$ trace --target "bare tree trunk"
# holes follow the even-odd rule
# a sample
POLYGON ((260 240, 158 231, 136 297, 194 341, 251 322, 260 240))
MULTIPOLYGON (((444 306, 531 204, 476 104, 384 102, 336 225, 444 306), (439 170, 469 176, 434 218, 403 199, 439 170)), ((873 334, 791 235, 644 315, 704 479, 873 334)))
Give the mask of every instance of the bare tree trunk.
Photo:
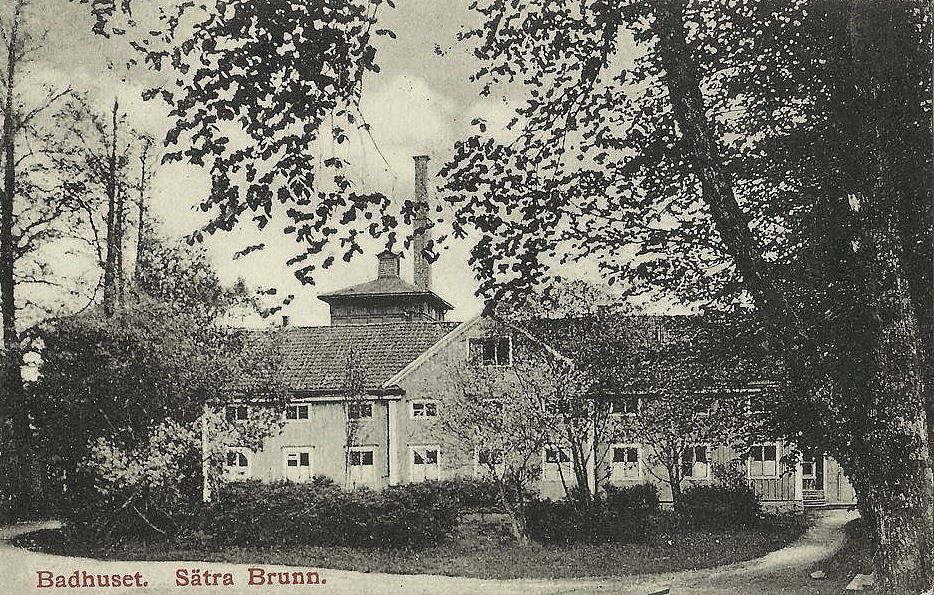
POLYGON ((679 471, 678 462, 674 468, 670 467, 667 469, 669 478, 669 484, 671 491, 673 509, 677 512, 680 510, 683 491, 682 493, 681 483, 682 477, 679 471))
POLYGON ((104 270, 103 304, 105 312, 110 316, 115 312, 117 301, 117 281, 116 277, 117 247, 119 240, 117 233, 117 223, 119 216, 117 209, 118 205, 117 188, 117 150, 118 102, 115 98, 112 114, 111 136, 108 140, 105 190, 108 206, 106 221, 107 232, 106 237, 106 254, 104 270))
POLYGON ((117 189, 116 211, 115 222, 115 252, 114 265, 115 269, 114 274, 116 303, 118 307, 122 307, 124 303, 124 284, 125 280, 124 267, 124 243, 126 216, 125 200, 126 196, 126 188, 121 184, 117 189))
POLYGON ((3 194, 0 198, 0 310, 2 314, 3 336, 3 391, 6 410, 0 420, 10 419, 11 459, 9 463, 13 476, 8 479, 11 492, 11 511, 15 518, 24 518, 29 507, 29 427, 22 370, 23 359, 20 338, 16 328, 17 319, 14 270, 16 245, 13 234, 14 200, 16 191, 15 158, 15 139, 17 126, 13 92, 16 68, 21 57, 20 46, 23 42, 21 27, 23 1, 18 0, 7 39, 6 56, 6 95, 4 99, 2 144, 4 165, 3 194))
POLYGON ((140 175, 136 205, 138 212, 137 238, 136 245, 136 263, 134 269, 134 278, 137 280, 140 272, 140 263, 144 258, 144 249, 147 230, 148 210, 146 204, 146 191, 148 183, 148 178, 150 174, 147 170, 147 161, 151 143, 149 138, 144 138, 142 150, 140 156, 140 175))
MULTIPOLYGON (((575 436, 576 440, 571 441, 572 464, 575 476, 577 491, 581 504, 585 507, 589 507, 593 502, 593 495, 590 488, 589 474, 587 470, 586 459, 586 444, 582 441, 580 436, 575 436)), ((569 430, 569 436, 573 435, 569 430)))
POLYGON ((522 500, 522 491, 518 485, 516 494, 517 502, 511 502, 507 494, 505 479, 494 475, 497 479, 497 483, 499 488, 499 497, 505 511, 509 517, 510 525, 510 530, 514 539, 521 544, 527 544, 529 540, 525 516, 524 503, 522 500))

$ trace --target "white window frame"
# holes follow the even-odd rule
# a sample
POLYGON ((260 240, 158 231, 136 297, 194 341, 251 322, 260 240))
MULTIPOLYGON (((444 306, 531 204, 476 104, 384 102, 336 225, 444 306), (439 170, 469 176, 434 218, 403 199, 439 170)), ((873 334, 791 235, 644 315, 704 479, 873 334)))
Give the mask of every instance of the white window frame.
MULTIPOLYGON (((687 446, 685 450, 691 449, 693 461, 692 464, 692 475, 684 475, 683 478, 692 481, 702 481, 710 479, 711 473, 711 453, 712 449, 710 444, 699 443, 687 446), (706 460, 703 464, 704 466, 704 475, 702 476, 695 475, 694 472, 697 468, 698 462, 696 459, 696 448, 705 448, 706 460)), ((685 461, 682 452, 682 466, 685 461)))
POLYGON ((509 367, 513 365, 513 341, 511 335, 498 335, 494 336, 480 336, 468 337, 466 341, 466 352, 468 361, 471 361, 471 341, 494 341, 494 361, 491 363, 484 361, 482 352, 478 361, 485 366, 498 367, 509 367), (508 361, 504 363, 497 362, 498 356, 498 352, 496 343, 502 340, 507 340, 508 361))
POLYGON ((375 483, 377 479, 376 468, 376 448, 371 446, 355 446, 349 448, 347 472, 349 481, 353 484, 370 484, 375 483), (371 462, 369 465, 363 464, 363 453, 369 453, 371 457, 371 462), (360 464, 353 465, 354 453, 359 455, 360 464))
POLYGON ((228 447, 225 452, 224 457, 224 476, 227 481, 244 481, 252 479, 252 451, 244 447, 228 447), (245 459, 247 464, 244 466, 240 465, 232 466, 227 464, 227 458, 230 453, 237 453, 245 459), (232 469, 243 469, 243 471, 233 472, 232 469))
POLYGON ((309 404, 303 403, 287 404, 285 415, 286 421, 309 421, 310 419, 311 408, 309 404), (294 409, 295 411, 295 417, 289 417, 289 412, 294 409), (304 409, 305 417, 301 417, 302 408, 304 409))
POLYGON ((283 478, 288 481, 292 481, 298 483, 311 480, 314 474, 314 446, 309 446, 294 445, 292 446, 282 446, 282 460, 283 478), (301 464, 301 454, 307 454, 308 458, 307 473, 307 477, 301 477, 302 473, 297 473, 298 478, 293 478, 289 477, 289 467, 300 469, 305 466, 301 464), (297 456, 297 465, 289 465, 289 460, 292 455, 297 456))
POLYGON ((441 478, 441 463, 442 453, 439 445, 435 444, 427 445, 410 445, 408 448, 408 455, 410 479, 412 482, 425 481, 441 478), (431 451, 435 451, 435 462, 416 464, 415 459, 416 453, 422 453, 423 460, 428 458, 427 453, 431 451), (425 473, 427 467, 434 467, 434 473, 425 473), (429 475, 435 475, 431 478, 429 475))
POLYGON ((348 403, 347 414, 349 419, 356 420, 367 420, 373 418, 373 403, 370 401, 357 401, 355 402, 348 403), (355 407, 360 413, 359 408, 365 406, 368 411, 368 415, 353 415, 355 407))
POLYGON ((505 464, 503 451, 499 449, 483 448, 476 448, 474 454, 474 476, 480 478, 489 477, 491 472, 490 465, 480 462, 480 454, 485 451, 492 453, 498 453, 499 461, 494 463, 492 471, 501 477, 505 471, 505 464))
POLYGON ((547 446, 542 449, 542 480, 547 481, 560 481, 563 474, 565 481, 574 477, 573 464, 573 458, 569 447, 559 446, 547 446), (548 456, 550 451, 558 453, 558 461, 548 461, 548 456), (563 462, 564 458, 568 459, 563 462))
POLYGON ((440 407, 440 402, 432 399, 421 399, 417 400, 413 400, 409 402, 409 417, 414 420, 419 419, 434 419, 438 417, 438 411, 440 407), (434 415, 428 415, 426 406, 430 404, 434 406, 434 415), (416 405, 421 406, 422 414, 416 414, 416 405))
POLYGON ((821 455, 814 454, 808 455, 808 453, 802 452, 801 455, 801 473, 802 479, 816 479, 817 461, 821 455), (811 471, 810 473, 805 473, 805 465, 810 465, 811 471), (813 457, 809 460, 805 458, 809 456, 813 457))
POLYGON ((642 445, 638 443, 617 443, 610 446, 610 481, 639 481, 643 479, 644 475, 644 467, 642 449, 642 445), (630 450, 635 449, 636 455, 635 468, 636 472, 635 476, 626 474, 625 470, 627 466, 633 463, 630 461, 618 462, 614 461, 616 449, 623 449, 630 450))
POLYGON ((609 415, 621 417, 623 416, 634 417, 641 411, 643 404, 643 399, 641 394, 623 394, 621 395, 617 395, 609 399, 609 415), (633 398, 635 399, 636 411, 616 411, 616 404, 624 401, 628 401, 633 398))
POLYGON ((780 450, 778 442, 766 442, 752 445, 749 451, 749 455, 747 458, 747 477, 750 479, 773 479, 778 477, 780 473, 780 450), (754 474, 752 466, 753 462, 753 449, 761 449, 763 468, 766 461, 765 456, 765 449, 769 447, 775 447, 774 473, 770 474, 764 473, 764 468, 762 474, 754 474))
POLYGON ((233 404, 225 406, 225 419, 229 422, 245 421, 249 419, 249 412, 247 406, 243 404, 233 404), (233 415, 229 414, 233 410, 233 415))

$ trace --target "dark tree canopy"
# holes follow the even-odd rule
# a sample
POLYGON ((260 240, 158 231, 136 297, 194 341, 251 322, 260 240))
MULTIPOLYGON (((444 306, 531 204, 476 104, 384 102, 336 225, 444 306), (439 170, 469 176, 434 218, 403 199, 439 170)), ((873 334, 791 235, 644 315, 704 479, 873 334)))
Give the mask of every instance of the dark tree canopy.
POLYGON ((636 294, 661 288, 686 302, 718 310, 744 310, 739 334, 759 333, 783 359, 795 390, 775 419, 777 433, 832 453, 851 474, 863 514, 873 525, 881 591, 897 593, 928 589, 934 573, 931 533, 930 424, 934 417, 931 356, 931 15, 928 3, 837 0, 691 2, 570 3, 554 0, 475 3, 485 22, 475 33, 483 66, 476 76, 487 93, 501 83, 520 83, 526 94, 505 141, 480 131, 460 142, 441 175, 461 233, 476 227, 483 235, 470 257, 485 296, 496 298, 526 291, 549 273, 551 262, 596 258, 606 278, 636 294))
MULTIPOLYGON (((526 95, 512 128, 514 138, 499 140, 482 131, 460 142, 443 173, 449 200, 457 210, 457 223, 486 233, 472 255, 486 295, 525 289, 547 271, 548 261, 596 258, 610 283, 623 281, 637 293, 663 285, 684 300, 725 307, 743 298, 747 291, 721 241, 690 158, 691 150, 674 118, 663 66, 653 2, 630 2, 621 7, 602 2, 574 3, 552 0, 535 0, 521 3, 477 2, 476 9, 487 21, 472 35, 481 39, 477 55, 484 63, 476 77, 487 91, 502 83, 521 83, 526 95)), ((855 216, 850 204, 866 185, 865 153, 848 122, 875 112, 892 118, 893 144, 904 158, 894 160, 910 202, 900 201, 907 242, 929 242, 930 166, 930 20, 923 7, 902 3, 901 17, 915 21, 914 35, 899 40, 906 48, 901 95, 853 105, 859 92, 848 54, 847 3, 818 0, 778 3, 745 1, 686 4, 688 45, 702 78, 702 90, 738 198, 764 260, 779 267, 809 267, 808 286, 790 289, 812 294, 844 265, 853 229, 845 224, 855 216), (815 259, 828 263, 819 272, 815 259)), ((915 250, 917 274, 930 270, 930 250, 915 250)))

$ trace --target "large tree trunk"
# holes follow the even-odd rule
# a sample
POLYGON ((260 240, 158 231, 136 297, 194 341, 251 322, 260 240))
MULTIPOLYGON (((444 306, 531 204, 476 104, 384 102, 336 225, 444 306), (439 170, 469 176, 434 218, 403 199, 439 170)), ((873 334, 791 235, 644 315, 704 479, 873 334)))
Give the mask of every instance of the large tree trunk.
MULTIPOLYGON (((879 17, 887 4, 869 0, 854 3, 852 30, 855 70, 868 82, 865 103, 873 108, 865 115, 866 131, 858 149, 868 148, 867 169, 877 168, 866 176, 873 187, 868 200, 873 220, 862 247, 870 311, 857 313, 872 319, 863 353, 866 359, 860 373, 865 375, 865 419, 859 435, 847 437, 856 444, 866 441, 854 456, 851 472, 867 502, 861 502, 861 509, 868 511, 877 547, 875 558, 881 592, 904 595, 921 592, 929 587, 931 574, 932 488, 920 355, 922 347, 905 280, 900 274, 899 235, 887 189, 884 137, 891 132, 870 114, 881 106, 877 99, 885 97, 887 72, 899 71, 899 64, 887 63, 885 40, 867 38, 880 35, 879 17)), ((718 142, 707 116, 696 63, 688 47, 684 19, 685 0, 674 0, 659 5, 656 22, 658 45, 674 115, 690 149, 694 169, 701 182, 703 196, 721 238, 777 342, 793 360, 796 347, 793 311, 781 294, 749 228, 749 219, 737 202, 721 156, 718 142)))
POLYGON ((0 423, 9 422, 11 444, 8 463, 10 472, 6 489, 11 491, 11 511, 16 518, 24 518, 29 507, 28 470, 29 423, 26 411, 24 382, 22 375, 22 348, 17 330, 17 318, 14 268, 16 257, 15 239, 13 234, 14 202, 16 190, 15 159, 15 139, 17 126, 13 92, 17 62, 20 58, 21 34, 19 30, 23 3, 18 1, 6 42, 6 94, 4 98, 2 144, 4 171, 2 196, 0 196, 0 308, 3 330, 2 370, 3 389, 0 393, 5 409, 0 417, 0 423))
MULTIPOLYGON (((877 243, 870 240, 866 257, 870 260, 868 286, 872 310, 864 314, 871 317, 869 358, 861 367, 866 377, 866 429, 853 443, 855 467, 850 472, 861 486, 861 510, 869 513, 867 520, 873 524, 874 559, 881 593, 902 594, 920 593, 931 587, 933 566, 932 549, 934 522, 926 411, 924 406, 919 338, 906 285, 891 262, 895 257, 891 250, 880 249, 877 243)), ((874 233, 877 242, 896 243, 897 235, 874 233)))
MULTIPOLYGON (((930 346, 930 270, 916 277, 909 253, 930 248, 929 241, 905 242, 906 236, 924 240, 924 234, 905 223, 904 208, 914 208, 919 197, 901 187, 903 182, 899 164, 910 138, 914 108, 903 105, 924 99, 905 90, 917 85, 911 67, 917 50, 911 44, 914 21, 904 7, 877 0, 854 0, 850 8, 848 26, 850 47, 859 150, 864 154, 865 176, 863 227, 857 252, 864 270, 869 308, 868 364, 862 368, 873 373, 866 384, 871 393, 869 414, 881 412, 860 439, 870 442, 856 454, 872 493, 870 505, 876 524, 878 543, 875 559, 882 593, 914 593, 928 590, 934 581, 934 481, 931 470, 929 422, 925 368, 930 362, 925 349, 930 346)), ((919 194, 929 198, 929 179, 919 194)), ((930 253, 920 260, 930 263, 930 253)))

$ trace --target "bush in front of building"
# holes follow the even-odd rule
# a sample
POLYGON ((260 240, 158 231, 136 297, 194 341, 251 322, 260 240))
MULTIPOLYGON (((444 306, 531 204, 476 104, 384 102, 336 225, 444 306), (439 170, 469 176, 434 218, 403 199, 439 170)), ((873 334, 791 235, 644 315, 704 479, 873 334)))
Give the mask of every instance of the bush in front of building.
POLYGON ((570 543, 628 543, 642 541, 647 537, 650 517, 660 509, 657 488, 653 485, 646 484, 623 488, 608 485, 602 496, 587 504, 576 501, 563 501, 537 500, 529 503, 526 509, 527 528, 530 536, 540 541, 570 543))
POLYGON ((478 512, 497 511, 500 507, 499 498, 497 487, 493 481, 486 479, 470 477, 456 477, 432 482, 424 482, 428 484, 437 484, 438 488, 444 492, 446 499, 456 504, 459 512, 478 512))
POLYGON ((659 491, 656 485, 646 483, 624 487, 620 487, 610 484, 604 486, 604 499, 610 508, 621 510, 628 510, 642 515, 646 518, 650 515, 659 511, 660 507, 659 491))
POLYGON ((435 482, 391 486, 379 491, 363 488, 345 491, 331 479, 316 477, 305 483, 273 483, 247 482, 228 484, 219 491, 207 515, 204 529, 214 543, 221 545, 256 546, 289 545, 354 546, 418 548, 438 543, 453 532, 457 522, 457 505, 446 497, 446 491, 435 482))
MULTIPOLYGON (((440 489, 444 491, 448 500, 455 503, 460 513, 485 513, 489 512, 498 513, 505 512, 500 491, 500 487, 494 479, 486 478, 464 477, 456 477, 433 482, 424 482, 428 484, 437 484, 440 489)), ((517 494, 515 487, 506 482, 503 488, 507 491, 504 496, 509 503, 527 502, 533 499, 535 494, 527 490, 523 491, 521 501, 517 494)))
POLYGON ((686 524, 707 529, 714 529, 755 526, 761 518, 762 511, 759 499, 753 489, 743 485, 698 485, 684 491, 678 504, 677 513, 680 519, 686 524))

